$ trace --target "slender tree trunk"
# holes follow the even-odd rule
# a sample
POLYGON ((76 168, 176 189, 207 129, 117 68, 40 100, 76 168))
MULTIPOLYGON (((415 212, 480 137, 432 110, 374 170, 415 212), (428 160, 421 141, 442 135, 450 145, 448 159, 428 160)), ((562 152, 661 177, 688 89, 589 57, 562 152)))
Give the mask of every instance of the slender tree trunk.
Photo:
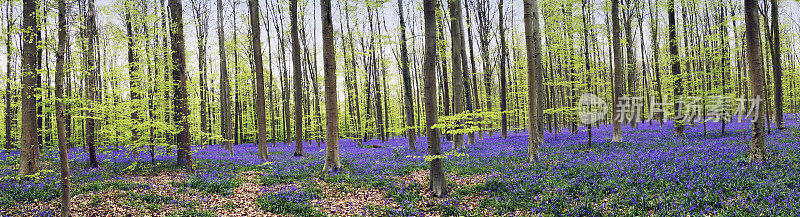
POLYGON ((64 94, 64 65, 67 43, 68 43, 67 34, 66 16, 67 12, 65 0, 58 0, 58 49, 56 55, 55 95, 56 99, 56 105, 55 105, 57 125, 58 144, 59 150, 60 173, 61 203, 60 216, 65 217, 70 216, 70 212, 71 202, 70 204, 69 164, 67 156, 68 151, 66 133, 63 104, 64 94))
POLYGON ((321 7, 323 44, 323 50, 325 70, 325 82, 324 86, 325 90, 326 122, 326 151, 325 166, 324 171, 337 171, 341 166, 339 150, 339 129, 337 83, 334 41, 334 35, 333 24, 331 16, 331 4, 330 0, 320 0, 321 7))
POLYGON ((772 42, 773 49, 772 62, 774 82, 774 92, 773 90, 775 105, 775 120, 778 130, 782 130, 785 129, 783 121, 783 89, 782 80, 783 76, 781 60, 781 49, 780 34, 778 22, 778 0, 771 0, 771 30, 766 31, 772 31, 773 43, 772 42))
POLYGON ((612 16, 611 14, 612 30, 613 51, 614 91, 612 99, 613 110, 612 108, 613 124, 613 133, 612 142, 617 143, 622 141, 622 137, 621 126, 624 121, 619 112, 617 106, 621 97, 624 95, 622 68, 622 57, 619 20, 619 0, 612 0, 612 16))
MULTIPOLYGON (((13 70, 11 66, 12 58, 12 52, 6 52, 6 75, 5 106, 5 135, 6 139, 4 147, 6 149, 11 149, 15 147, 12 144, 13 139, 12 136, 12 120, 16 115, 12 113, 11 102, 12 101, 11 86, 12 74, 13 70)), ((7 21, 6 35, 5 42, 7 51, 12 50, 12 43, 11 36, 13 21, 13 19, 6 19, 7 21)), ((6 5, 7 15, 6 17, 11 17, 11 6, 12 2, 8 1, 6 5)))
POLYGON ((542 84, 542 57, 540 37, 538 4, 537 0, 524 0, 524 7, 525 38, 526 44, 528 80, 528 96, 529 104, 527 112, 528 120, 528 132, 529 136, 528 143, 528 159, 531 163, 541 160, 540 146, 543 142, 541 127, 541 108, 540 104, 542 84))
POLYGON ((426 121, 426 128, 428 144, 428 152, 433 158, 429 163, 430 170, 429 179, 429 187, 433 195, 437 197, 442 197, 445 193, 445 177, 442 163, 439 131, 432 126, 438 123, 437 116, 438 105, 436 101, 436 75, 435 71, 437 59, 436 45, 437 41, 436 36, 436 13, 434 0, 423 0, 423 9, 425 24, 425 56, 423 68, 424 78, 425 105, 426 121))
POLYGON ((650 6, 650 24, 652 29, 651 32, 651 38, 653 54, 653 72, 656 78, 657 100, 656 102, 659 112, 657 116, 660 126, 663 126, 664 118, 663 101, 663 97, 660 68, 661 70, 660 61, 659 63, 660 58, 659 51, 660 53, 658 34, 659 36, 658 23, 658 11, 657 9, 658 5, 657 3, 655 11, 650 0, 647 1, 650 6))
MULTIPOLYGON (((589 0, 581 0, 582 5, 583 25, 584 47, 584 60, 586 81, 587 85, 585 93, 591 93, 592 85, 592 73, 590 64, 589 47, 589 21, 590 17, 589 12, 589 0)), ((586 150, 590 150, 592 147, 592 122, 586 122, 587 128, 587 143, 586 150)), ((593 121, 596 117, 591 117, 593 121)))
POLYGON ((186 70, 185 47, 183 29, 184 26, 182 21, 183 15, 181 0, 169 0, 169 6, 171 22, 170 28, 170 32, 173 68, 172 73, 173 82, 177 82, 174 87, 174 94, 173 98, 174 110, 174 116, 175 120, 179 125, 180 130, 177 135, 178 151, 178 165, 185 166, 188 172, 193 172, 193 166, 191 146, 192 141, 190 132, 188 96, 187 88, 188 78, 188 74, 186 70))
MULTIPOLYGON (((137 75, 139 69, 138 65, 139 61, 134 51, 135 42, 135 37, 132 26, 131 10, 134 8, 126 5, 125 14, 126 31, 127 31, 128 52, 127 54, 128 58, 130 97, 133 102, 132 105, 130 117, 133 122, 133 126, 130 128, 132 132, 133 152, 134 157, 139 155, 138 147, 141 136, 139 131, 136 127, 140 119, 138 113, 138 102, 140 98, 139 92, 139 75, 137 75)), ((129 2, 125 4, 132 4, 129 2)))
POLYGON ((401 53, 400 65, 402 76, 404 95, 404 107, 406 122, 406 135, 408 139, 408 146, 410 150, 416 150, 416 133, 414 119, 415 121, 415 116, 413 108, 413 102, 411 84, 411 80, 409 72, 409 64, 408 51, 406 41, 406 35, 405 31, 406 27, 405 22, 403 4, 403 0, 398 0, 398 11, 400 19, 400 39, 399 37, 401 53))
POLYGON ((500 94, 499 98, 500 102, 500 108, 501 118, 500 122, 501 128, 501 138, 506 139, 508 135, 507 92, 506 65, 508 54, 506 43, 505 32, 505 25, 503 9, 503 4, 504 0, 499 0, 499 24, 500 49, 499 72, 500 86, 499 90, 500 94))
POLYGON ((298 0, 290 0, 291 31, 290 34, 292 46, 292 53, 293 69, 294 73, 293 77, 294 93, 294 103, 295 117, 294 121, 295 123, 294 127, 295 133, 294 139, 295 145, 295 149, 294 156, 303 156, 303 138, 302 134, 303 128, 302 122, 303 118, 302 93, 302 75, 300 53, 300 46, 298 36, 298 22, 297 20, 298 0))
POLYGON ((256 111, 257 124, 258 130, 257 138, 258 148, 258 156, 260 160, 268 160, 267 140, 265 107, 264 86, 263 71, 264 73, 262 57, 260 23, 259 16, 260 18, 260 8, 257 0, 248 0, 251 32, 251 39, 253 55, 253 60, 255 67, 256 97, 254 106, 256 111))
POLYGON ((225 45, 224 20, 223 12, 224 8, 221 0, 217 0, 217 20, 218 18, 217 29, 219 41, 220 77, 220 94, 221 122, 221 130, 223 139, 222 144, 223 148, 227 149, 233 155, 233 150, 231 126, 230 97, 230 90, 228 70, 225 45))
POLYGON ((668 29, 670 60, 672 65, 671 70, 674 77, 674 89, 673 93, 675 114, 675 118, 674 123, 676 136, 683 137, 684 135, 684 125, 683 120, 680 120, 681 112, 683 108, 681 103, 679 101, 683 94, 683 84, 682 82, 683 78, 680 67, 681 61, 679 60, 678 47, 678 42, 676 36, 676 22, 674 4, 674 0, 669 0, 668 5, 668 14, 669 24, 668 29))
MULTIPOLYGON (((465 88, 467 88, 464 84, 464 79, 462 71, 462 66, 464 66, 462 58, 463 41, 462 32, 463 28, 462 24, 460 0, 448 0, 449 9, 451 20, 451 24, 452 50, 451 54, 452 60, 452 77, 453 93, 454 115, 460 114, 464 112, 465 94, 465 88)), ((454 135, 453 149, 457 150, 464 149, 464 141, 463 134, 459 133, 454 135)), ((456 126, 460 128, 464 121, 457 121, 456 126)))
POLYGON ((763 113, 764 107, 763 97, 764 81, 764 75, 762 65, 762 57, 761 48, 759 19, 757 14, 758 6, 756 0, 745 0, 744 4, 745 16, 745 27, 746 47, 750 81, 750 86, 754 101, 753 103, 757 103, 753 116, 753 132, 749 154, 749 162, 758 164, 767 161, 765 142, 763 113))
POLYGON ((95 16, 96 10, 94 4, 94 0, 88 0, 88 8, 87 17, 85 21, 85 36, 86 50, 84 50, 86 58, 86 66, 87 74, 84 76, 86 80, 86 93, 88 116, 85 120, 86 140, 86 145, 89 149, 89 166, 95 168, 99 166, 97 158, 95 145, 96 127, 94 115, 94 111, 92 110, 93 104, 97 103, 96 90, 96 78, 98 67, 95 65, 98 63, 95 57, 95 41, 97 34, 95 23, 95 16))

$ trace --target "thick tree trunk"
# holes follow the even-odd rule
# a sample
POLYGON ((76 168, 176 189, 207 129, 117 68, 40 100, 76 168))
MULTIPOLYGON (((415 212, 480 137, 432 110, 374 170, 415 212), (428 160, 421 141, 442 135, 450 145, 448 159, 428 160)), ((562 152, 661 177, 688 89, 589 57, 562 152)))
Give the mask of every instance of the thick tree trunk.
POLYGON ((55 94, 56 100, 55 110, 56 110, 57 129, 59 153, 60 173, 61 203, 60 216, 65 217, 70 216, 70 212, 71 202, 70 204, 69 164, 67 156, 68 151, 66 133, 66 128, 64 116, 63 102, 64 96, 64 69, 66 49, 68 41, 67 36, 67 31, 66 18, 67 12, 65 0, 58 0, 58 46, 56 56, 55 94))
POLYGON ((259 4, 257 0, 248 0, 251 32, 251 39, 253 55, 253 60, 255 67, 256 97, 255 102, 256 118, 258 130, 257 138, 258 148, 258 156, 260 160, 268 160, 267 140, 265 107, 264 86, 264 81, 263 77, 264 71, 263 67, 261 43, 260 20, 259 4))
POLYGON ((174 119, 178 124, 180 130, 176 137, 178 148, 178 165, 185 166, 188 172, 193 172, 193 163, 191 154, 192 144, 191 134, 190 134, 188 94, 187 90, 188 74, 186 70, 185 47, 183 29, 184 26, 182 21, 183 15, 181 0, 169 0, 169 6, 171 22, 170 28, 170 32, 172 56, 172 62, 174 66, 171 71, 173 82, 177 82, 174 87, 174 94, 173 98, 174 110, 174 119))
POLYGON ((331 4, 330 0, 321 0, 323 47, 325 78, 324 89, 325 87, 326 125, 326 150, 325 165, 323 170, 328 171, 337 171, 341 166, 339 147, 339 129, 337 83, 334 41, 334 35, 333 24, 331 16, 331 4))
POLYGON ((528 122, 528 132, 529 136, 528 143, 528 161, 533 162, 540 160, 541 156, 539 148, 543 141, 541 127, 541 103, 540 103, 542 87, 542 57, 540 37, 538 4, 537 0, 524 0, 524 7, 525 38, 526 44, 528 80, 528 95, 529 105, 527 110, 528 122))
POLYGON ((403 7, 403 0, 398 0, 398 10, 400 21, 400 39, 399 37, 401 53, 400 65, 402 77, 404 94, 404 106, 406 126, 406 136, 408 139, 408 146, 410 150, 416 150, 416 132, 414 120, 415 120, 415 116, 413 108, 413 102, 411 84, 411 80, 409 66, 408 50, 406 42, 406 35, 405 30, 406 26, 403 7))
POLYGON ((763 113, 764 111, 763 93, 764 74, 762 66, 762 57, 761 48, 759 19, 757 14, 758 6, 756 0, 745 0, 744 4, 745 16, 745 31, 747 58, 748 62, 751 92, 755 101, 752 103, 757 103, 753 116, 753 131, 749 154, 749 162, 758 164, 767 161, 765 142, 763 113))
POLYGON ((442 197, 445 193, 445 179, 442 160, 439 132, 432 126, 438 123, 437 113, 438 107, 436 95, 436 58, 437 60, 436 15, 435 4, 434 0, 423 0, 423 6, 425 29, 425 55, 423 68, 424 78, 425 107, 426 119, 426 127, 429 155, 433 158, 429 164, 429 187, 433 195, 437 197, 442 197))

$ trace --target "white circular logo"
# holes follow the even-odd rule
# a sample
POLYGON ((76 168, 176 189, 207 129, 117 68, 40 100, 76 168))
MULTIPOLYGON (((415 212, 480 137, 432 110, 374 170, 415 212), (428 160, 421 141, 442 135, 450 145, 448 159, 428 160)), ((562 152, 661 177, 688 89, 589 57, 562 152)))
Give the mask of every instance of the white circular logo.
POLYGON ((608 106, 604 101, 594 94, 588 93, 583 93, 578 102, 578 118, 581 123, 585 125, 596 123, 601 120, 605 119, 608 110, 608 106))

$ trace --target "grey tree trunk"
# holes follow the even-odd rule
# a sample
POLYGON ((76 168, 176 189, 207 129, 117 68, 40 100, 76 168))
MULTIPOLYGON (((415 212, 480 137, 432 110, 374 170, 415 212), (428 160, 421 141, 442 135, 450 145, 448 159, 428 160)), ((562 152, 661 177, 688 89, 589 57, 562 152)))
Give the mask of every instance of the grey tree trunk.
POLYGON ((298 4, 297 0, 291 0, 290 11, 291 21, 291 28, 290 32, 292 51, 293 70, 294 100, 295 120, 294 118, 295 137, 294 135, 295 149, 294 156, 303 156, 303 127, 302 123, 303 117, 302 94, 302 75, 300 53, 300 45, 298 37, 298 25, 297 16, 298 4))
POLYGON ((133 156, 138 156, 139 152, 138 150, 140 137, 141 137, 140 133, 136 128, 137 123, 140 121, 138 110, 138 100, 141 98, 138 92, 139 82, 139 75, 137 75, 139 69, 138 65, 139 60, 134 51, 135 42, 136 43, 132 25, 131 11, 134 8, 129 6, 130 2, 127 2, 125 8, 125 22, 127 34, 128 50, 127 56, 129 71, 129 78, 130 96, 133 103, 130 116, 134 124, 131 128, 132 133, 133 151, 133 156))
POLYGON ((230 95, 229 74, 228 76, 225 42, 223 7, 222 0, 217 0, 217 11, 218 9, 217 18, 218 18, 217 27, 219 42, 220 76, 220 92, 221 122, 221 130, 223 139, 222 142, 222 147, 229 151, 233 155, 232 133, 231 128, 230 95))
POLYGON ((675 75, 674 88, 674 94, 673 92, 675 114, 676 112, 674 123, 676 136, 683 137, 684 135, 684 125, 683 120, 679 120, 678 117, 682 110, 682 103, 678 102, 683 93, 683 86, 682 82, 683 76, 681 73, 679 56, 678 51, 678 42, 676 36, 676 22, 674 4, 674 0, 669 0, 668 5, 668 20, 669 18, 668 31, 669 43, 670 61, 672 65, 671 70, 674 77, 675 75))
MULTIPOLYGON (((453 100, 454 112, 454 116, 463 113, 465 108, 465 86, 463 81, 462 66, 463 66, 462 59, 463 39, 462 32, 463 28, 462 24, 460 0, 448 0, 449 10, 451 18, 451 39, 452 43, 451 47, 452 69, 453 100)), ((464 148, 464 134, 458 133, 454 135, 453 145, 452 149, 459 150, 464 148)), ((462 121, 458 121, 456 125, 462 124, 462 121)))
MULTIPOLYGON (((6 138, 4 146, 5 149, 11 149, 15 147, 12 144, 13 139, 12 136, 12 121, 13 117, 11 105, 12 98, 11 91, 11 79, 13 70, 11 66, 12 58, 12 54, 7 51, 6 58, 6 71, 6 79, 5 102, 5 136, 6 138)), ((13 19, 7 19, 6 37, 5 40, 6 50, 11 50, 12 46, 11 31, 13 23, 13 19)), ((7 15, 6 17, 11 17, 11 6, 12 2, 8 1, 6 5, 7 15)))
POLYGON ((257 0, 248 0, 251 32, 251 39, 253 54, 253 61, 255 66, 256 92, 255 106, 258 131, 257 139, 258 145, 258 155, 259 159, 264 160, 268 159, 266 123, 265 98, 264 95, 263 63, 262 58, 260 23, 259 19, 260 15, 260 8, 257 0))
POLYGON ((423 6, 425 33, 425 52, 423 69, 424 77, 425 110, 426 118, 426 127, 429 155, 433 157, 429 164, 429 187, 433 195, 437 197, 443 196, 445 192, 445 177, 442 163, 440 142, 438 130, 432 127, 438 122, 437 113, 438 109, 436 83, 437 42, 436 15, 436 4, 434 0, 423 0, 423 6))
POLYGON ((86 48, 84 52, 86 60, 86 68, 87 72, 85 76, 86 88, 85 87, 87 103, 87 114, 88 118, 85 119, 86 141, 86 145, 89 150, 89 166, 97 168, 99 165, 97 158, 95 145, 96 127, 94 116, 92 109, 93 104, 97 102, 96 91, 96 84, 97 68, 94 50, 97 33, 95 17, 96 10, 94 4, 94 0, 88 0, 87 6, 88 8, 87 17, 85 20, 84 39, 86 44, 86 48))
POLYGON ((324 86, 325 90, 326 128, 326 153, 324 171, 336 171, 340 169, 341 165, 339 149, 339 123, 337 85, 334 38, 334 33, 331 15, 331 4, 330 0, 321 0, 322 32, 323 38, 324 72, 325 81, 324 86))
POLYGON ((411 80, 409 66, 408 50, 406 42, 406 36, 405 29, 406 27, 402 0, 398 0, 398 10, 400 21, 400 45, 401 53, 400 66, 402 75, 404 92, 404 107, 406 122, 406 136, 408 139, 408 146, 410 150, 416 150, 416 131, 414 122, 415 118, 413 107, 413 100, 411 92, 411 80))
POLYGON ((542 56, 541 49, 538 6, 537 0, 524 0, 524 14, 526 49, 527 56, 528 92, 529 105, 527 110, 529 139, 528 140, 528 161, 533 162, 538 161, 541 157, 539 148, 543 141, 542 135, 541 114, 541 104, 540 100, 542 85, 542 56))
POLYGON ((785 129, 783 121, 784 120, 783 113, 783 88, 782 79, 783 77, 781 61, 781 51, 780 34, 778 22, 778 0, 771 0, 771 30, 766 30, 772 32, 771 36, 773 37, 772 50, 772 62, 774 82, 774 91, 773 91, 775 103, 775 122, 778 129, 781 130, 785 129))
POLYGON ((178 82, 174 87, 173 103, 174 105, 174 120, 179 126, 180 130, 176 137, 178 148, 178 165, 185 166, 188 172, 193 172, 191 150, 191 145, 192 141, 190 132, 189 115, 188 94, 187 90, 188 76, 186 69, 185 48, 185 44, 183 31, 184 27, 182 20, 183 15, 181 0, 169 0, 170 20, 171 18, 170 31, 173 69, 172 67, 172 76, 173 82, 178 82))
POLYGON ((507 87, 506 70, 506 66, 508 55, 507 46, 506 46, 504 21, 503 4, 504 0, 499 0, 499 17, 500 45, 499 76, 500 82, 499 93, 501 120, 500 119, 501 131, 501 138, 506 139, 508 136, 508 119, 506 111, 507 111, 507 87))
POLYGON ((612 13, 611 17, 612 27, 613 59, 614 88, 612 100, 613 110, 612 109, 613 124, 612 142, 617 143, 622 141, 621 128, 623 122, 617 108, 618 101, 624 93, 623 82, 621 41, 619 20, 619 0, 611 0, 612 8, 612 13))
POLYGON ((56 110, 57 129, 59 153, 60 171, 61 205, 60 216, 65 217, 70 216, 70 211, 71 203, 70 203, 69 164, 67 156, 68 151, 66 133, 66 125, 64 115, 63 101, 64 97, 64 66, 67 43, 68 43, 67 35, 66 14, 67 12, 65 0, 58 0, 58 46, 56 56, 55 94, 56 100, 55 110, 56 110))
POLYGON ((745 20, 745 29, 746 47, 750 81, 750 86, 753 99, 757 100, 756 110, 753 116, 753 133, 750 146, 749 157, 749 162, 759 164, 767 161, 766 157, 765 136, 764 132, 765 128, 763 116, 764 112, 764 97, 764 75, 762 63, 761 42, 759 38, 761 34, 760 30, 758 14, 758 5, 756 0, 744 0, 745 20))

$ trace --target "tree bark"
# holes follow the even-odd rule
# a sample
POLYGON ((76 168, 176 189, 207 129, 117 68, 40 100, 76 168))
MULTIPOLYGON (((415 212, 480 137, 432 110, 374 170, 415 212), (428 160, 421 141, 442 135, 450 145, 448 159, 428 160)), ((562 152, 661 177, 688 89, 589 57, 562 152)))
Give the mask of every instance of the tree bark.
POLYGON ((230 97, 230 92, 229 77, 227 67, 227 63, 225 43, 224 22, 224 18, 223 14, 224 8, 221 0, 217 0, 217 11, 218 9, 217 17, 218 19, 217 26, 219 50, 220 72, 220 94, 221 122, 221 130, 223 139, 222 142, 222 147, 228 150, 233 155, 233 150, 231 126, 230 97))
POLYGON ((524 19, 527 60, 528 94, 529 105, 527 110, 528 122, 528 132, 529 136, 528 143, 528 161, 533 162, 540 160, 541 154, 539 149, 543 141, 541 127, 541 108, 540 104, 542 74, 542 56, 541 49, 538 4, 537 0, 524 0, 524 19))
POLYGON ((138 113, 138 100, 140 99, 139 90, 139 75, 137 75, 139 69, 138 65, 139 61, 134 51, 135 42, 135 37, 132 26, 132 22, 131 11, 133 7, 128 6, 129 2, 125 5, 125 22, 127 34, 128 51, 127 56, 129 71, 129 79, 130 95, 132 103, 132 111, 130 115, 133 124, 130 128, 132 132, 133 154, 134 156, 138 156, 139 152, 138 151, 139 141, 141 136, 139 131, 136 127, 140 119, 138 113))
POLYGON ((398 0, 398 10, 400 21, 400 39, 399 37, 401 53, 400 65, 402 76, 404 95, 404 106, 406 126, 406 136, 408 139, 408 146, 410 150, 416 150, 416 132, 414 120, 415 120, 415 116, 413 108, 413 102, 411 84, 411 79, 409 71, 408 49, 406 42, 406 35, 405 31, 406 27, 403 6, 403 0, 398 0))
POLYGON ((762 64, 761 42, 759 38, 761 34, 759 20, 757 13, 758 7, 756 0, 745 0, 744 4, 745 16, 745 29, 746 47, 750 81, 750 86, 753 99, 758 103, 755 107, 756 111, 753 115, 752 136, 749 154, 749 162, 759 164, 767 161, 766 156, 765 138, 764 131, 765 127, 763 118, 764 102, 762 101, 764 93, 763 91, 764 75, 762 64))
MULTIPOLYGON (((12 144, 12 129, 13 125, 12 120, 15 115, 16 114, 12 114, 11 101, 12 101, 11 86, 12 74, 13 70, 11 66, 12 58, 11 52, 6 52, 6 68, 7 70, 6 75, 5 106, 5 135, 6 139, 4 147, 6 149, 11 149, 15 147, 12 144)), ((13 19, 7 19, 6 37, 5 40, 6 50, 12 50, 12 40, 11 31, 13 23, 13 19)), ((11 17, 11 8, 12 2, 8 1, 6 5, 7 15, 6 17, 11 17)))
POLYGON ((436 68, 437 50, 436 9, 434 0, 423 0, 423 8, 425 28, 425 55, 423 68, 424 78, 425 107, 426 119, 426 129, 427 135, 429 156, 433 158, 429 164, 429 181, 429 187, 433 195, 437 197, 443 196, 445 192, 445 179, 441 155, 441 149, 438 130, 432 127, 438 122, 437 113, 438 109, 436 87, 436 68))
POLYGON ((256 111, 256 115, 258 131, 257 137, 258 147, 258 155, 259 159, 264 160, 268 159, 267 141, 265 104, 263 71, 264 73, 262 57, 260 23, 259 17, 260 13, 260 8, 257 0, 248 0, 251 32, 251 39, 253 56, 253 60, 255 67, 256 97, 254 106, 256 111))
POLYGON ((501 120, 500 119, 501 131, 501 138, 505 140, 508 136, 507 92, 506 66, 508 55, 505 36, 505 25, 503 9, 503 4, 504 0, 499 0, 499 25, 500 45, 499 76, 500 82, 499 93, 501 120))
POLYGON ((683 83, 682 85, 683 76, 680 68, 681 64, 678 52, 678 42, 676 36, 676 20, 675 15, 674 0, 669 0, 668 5, 668 15, 669 23, 668 29, 670 60, 672 65, 671 69, 673 76, 675 76, 673 95, 674 100, 675 118, 674 123, 676 136, 683 137, 684 135, 684 125, 683 120, 678 120, 682 110, 682 105, 679 101, 683 93, 683 83))
MULTIPOLYGON (((451 47, 452 75, 453 95, 454 117, 464 112, 465 94, 465 88, 462 70, 463 63, 462 52, 463 39, 462 32, 463 28, 462 24, 460 0, 448 0, 449 10, 451 21, 451 39, 452 43, 451 47)), ((464 149, 464 136, 461 132, 454 135, 453 145, 453 149, 457 150, 464 149)), ((456 121, 457 128, 462 128, 463 121, 456 121)))
POLYGON ((85 120, 86 140, 86 144, 89 149, 89 166, 95 168, 99 166, 96 154, 95 142, 96 130, 96 125, 92 105, 97 102, 96 89, 97 61, 95 58, 94 48, 97 35, 95 16, 96 11, 94 3, 94 0, 88 0, 88 8, 87 17, 85 21, 85 31, 88 31, 84 34, 86 46, 86 50, 84 50, 86 61, 86 66, 87 74, 85 75, 87 108, 87 117, 85 120))
POLYGON ((67 156, 68 151, 66 133, 63 104, 64 94, 64 66, 67 43, 68 43, 67 34, 67 29, 66 20, 67 12, 65 0, 58 0, 58 46, 56 56, 55 94, 56 100, 55 110, 56 110, 57 129, 60 167, 60 173, 61 203, 60 216, 65 217, 70 216, 70 211, 71 203, 70 203, 69 164, 67 156))
POLYGON ((782 79, 783 77, 781 61, 781 49, 780 34, 778 22, 778 0, 771 0, 771 30, 767 31, 772 31, 773 43, 772 42, 773 49, 772 62, 774 82, 774 91, 773 91, 775 103, 775 122, 779 130, 785 129, 783 121, 783 90, 782 79))
POLYGON ((171 18, 170 28, 170 32, 173 67, 171 71, 173 82, 177 82, 174 87, 173 103, 174 107, 174 120, 179 126, 179 131, 176 137, 178 148, 178 157, 177 161, 178 165, 185 166, 188 172, 193 172, 193 163, 191 154, 192 142, 190 131, 189 116, 190 115, 188 101, 189 99, 187 90, 188 74, 186 70, 185 47, 184 36, 183 31, 184 27, 182 19, 183 17, 181 0, 169 0, 170 20, 171 18))
POLYGON ((617 105, 619 100, 624 95, 622 68, 622 57, 619 20, 619 0, 612 0, 612 13, 611 17, 612 27, 613 55, 614 91, 612 99, 613 125, 612 142, 617 143, 622 141, 622 137, 621 128, 623 121, 618 111, 617 105))
POLYGON ((325 82, 324 86, 325 90, 326 122, 326 156, 323 171, 336 171, 340 169, 341 165, 339 149, 339 125, 337 84, 334 39, 334 33, 331 15, 331 4, 330 0, 321 0, 322 31, 323 39, 324 70, 325 82))
POLYGON ((297 0, 291 0, 290 3, 291 28, 290 33, 292 49, 293 74, 294 96, 294 107, 295 117, 294 121, 295 123, 294 128, 295 134, 294 138, 295 148, 294 156, 303 156, 303 137, 302 133, 303 127, 302 122, 303 118, 302 95, 302 75, 300 53, 300 46, 298 36, 298 25, 297 16, 298 4, 297 0))

